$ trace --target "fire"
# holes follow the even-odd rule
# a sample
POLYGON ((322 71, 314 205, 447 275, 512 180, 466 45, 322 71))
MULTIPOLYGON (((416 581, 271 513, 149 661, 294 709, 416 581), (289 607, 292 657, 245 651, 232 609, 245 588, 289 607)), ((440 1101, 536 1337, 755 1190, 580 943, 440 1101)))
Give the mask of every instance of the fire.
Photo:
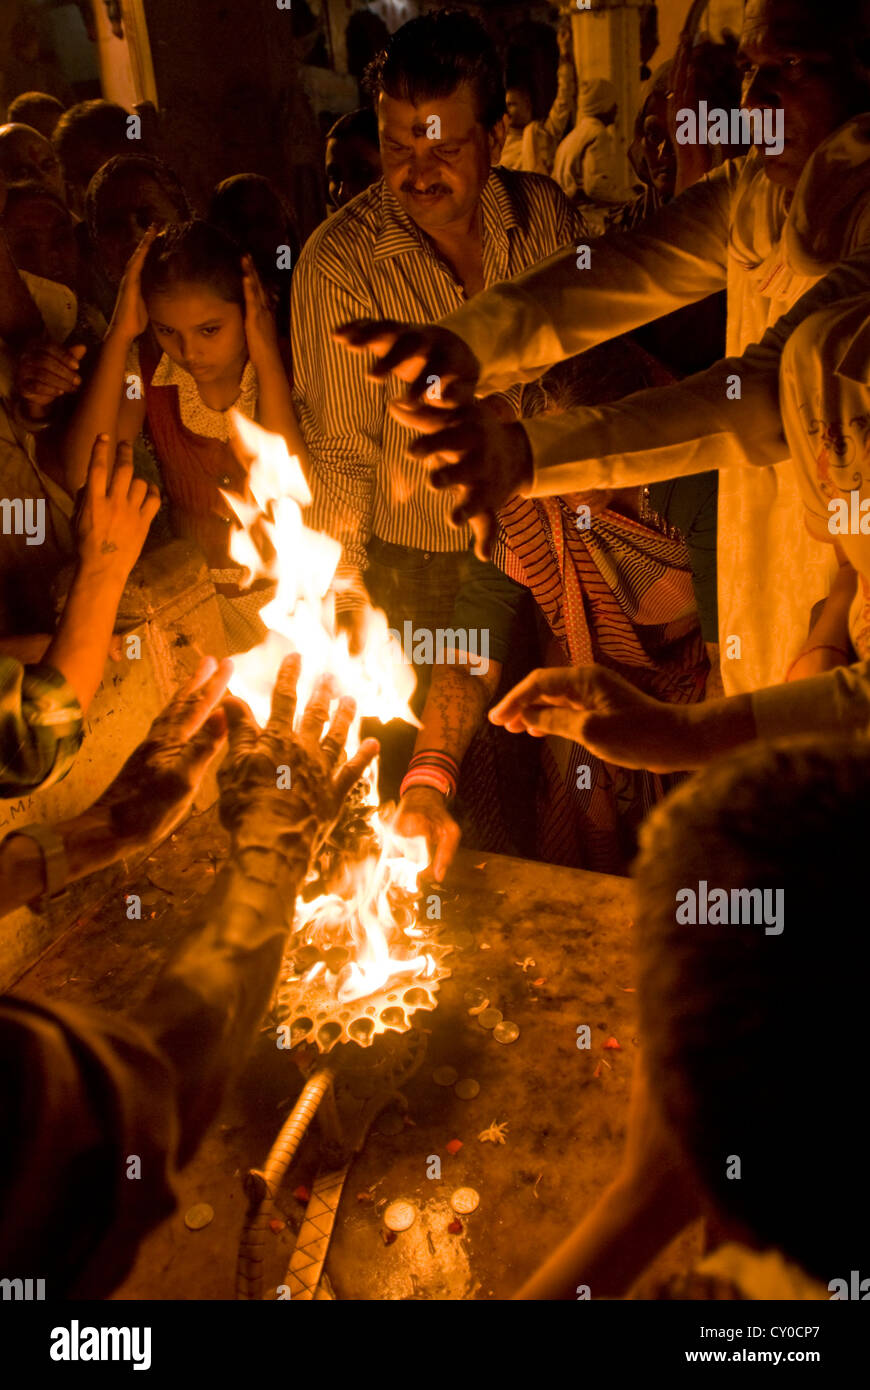
MULTIPOLYGON (((235 659, 231 690, 248 703, 261 726, 267 721, 276 674, 283 658, 294 650, 303 656, 298 707, 303 708, 315 678, 324 671, 334 676, 338 693, 355 698, 358 712, 346 743, 349 756, 358 748, 360 719, 371 715, 385 722, 398 718, 419 726, 408 703, 416 681, 398 643, 389 634, 385 613, 369 609, 362 654, 351 655, 346 634, 337 633, 332 585, 341 550, 336 540, 305 527, 301 509, 312 501, 298 458, 290 456, 283 437, 269 433, 234 410, 232 423, 249 465, 249 498, 222 493, 240 522, 230 539, 230 554, 247 572, 247 582, 266 577, 276 586, 274 596, 259 612, 269 634, 259 646, 235 659)), ((300 976, 303 986, 340 1007, 412 981, 436 981, 447 973, 440 963, 444 948, 426 951, 416 912, 418 876, 430 861, 425 840, 399 838, 376 812, 371 814, 372 851, 356 862, 343 865, 339 884, 309 901, 298 898, 292 948, 308 947, 320 957, 300 976)), ((377 761, 369 767, 358 796, 367 808, 377 807, 377 761)), ((428 991, 410 991, 409 1005, 429 999, 428 991)), ((376 1020, 372 1032, 391 1026, 388 1008, 386 1021, 376 1020)), ((352 1035, 359 1041, 370 1041, 365 1029, 352 1035)))

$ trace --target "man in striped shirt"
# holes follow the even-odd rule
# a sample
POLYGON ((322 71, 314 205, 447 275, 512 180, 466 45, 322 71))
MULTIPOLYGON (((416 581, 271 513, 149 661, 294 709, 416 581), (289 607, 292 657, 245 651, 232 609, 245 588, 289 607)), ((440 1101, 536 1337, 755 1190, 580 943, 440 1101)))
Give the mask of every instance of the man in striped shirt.
MULTIPOLYGON (((367 592, 387 612, 391 627, 402 633, 406 620, 429 629, 449 626, 454 599, 465 574, 472 532, 450 526, 450 502, 429 488, 427 467, 406 455, 410 432, 387 413, 401 383, 368 377, 366 360, 347 353, 332 338, 333 329, 353 318, 372 317, 428 322, 451 311, 488 286, 510 278, 583 235, 583 225, 554 183, 544 177, 496 168, 505 138, 505 94, 495 50, 478 22, 463 12, 437 12, 409 22, 398 31, 373 66, 384 177, 332 216, 308 239, 294 276, 292 329, 297 409, 309 452, 313 506, 307 521, 341 539, 343 554, 338 573, 338 619, 360 640, 367 592)), ((421 709, 432 671, 420 666, 415 706, 421 709)), ((516 396, 500 397, 499 409, 516 409, 516 396)))

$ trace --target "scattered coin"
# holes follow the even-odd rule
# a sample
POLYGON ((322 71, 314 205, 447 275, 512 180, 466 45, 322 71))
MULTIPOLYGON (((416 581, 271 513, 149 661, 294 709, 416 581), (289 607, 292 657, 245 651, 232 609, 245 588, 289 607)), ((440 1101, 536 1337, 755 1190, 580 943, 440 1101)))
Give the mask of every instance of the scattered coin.
POLYGON ((184 1218, 185 1224, 189 1230, 199 1230, 211 1223, 214 1218, 214 1210, 209 1204, 199 1203, 188 1209, 184 1218))
POLYGON ((434 1069, 431 1077, 437 1086, 447 1087, 454 1085, 458 1078, 458 1073, 456 1069, 450 1066, 444 1066, 434 1069))
POLYGON ((400 1200, 387 1205, 383 1215, 383 1221, 388 1230, 395 1232, 401 1232, 409 1229, 416 1219, 416 1210, 410 1202, 400 1200))
POLYGON ((485 1010, 479 1015, 478 1020, 481 1026, 486 1029, 493 1029, 496 1025, 501 1023, 504 1014, 499 1010, 494 1008, 490 1008, 485 1010))
POLYGON ((404 1123, 402 1117, 394 1110, 389 1110, 379 1118, 377 1128, 379 1133, 386 1136, 394 1136, 400 1133, 404 1128, 404 1123))
POLYGON ((467 1078, 458 1082, 454 1088, 457 1097, 464 1100, 470 1100, 476 1097, 480 1091, 480 1085, 475 1079, 467 1078))
POLYGON ((473 988, 466 991, 463 996, 465 1004, 470 1007, 477 1008, 486 1007, 489 1002, 483 990, 478 988, 473 988))
POLYGON ((499 1042, 503 1044, 509 1044, 515 1041, 519 1037, 520 1030, 517 1024, 511 1021, 502 1021, 493 1030, 493 1037, 499 1042))
POLYGON ((466 1187, 455 1190, 451 1198, 451 1205, 454 1211, 461 1215, 466 1215, 472 1212, 478 1207, 480 1199, 478 1193, 475 1189, 466 1187))
POLYGON ((466 949, 473 945, 474 939, 472 933, 463 930, 453 932, 448 940, 459 950, 466 949))

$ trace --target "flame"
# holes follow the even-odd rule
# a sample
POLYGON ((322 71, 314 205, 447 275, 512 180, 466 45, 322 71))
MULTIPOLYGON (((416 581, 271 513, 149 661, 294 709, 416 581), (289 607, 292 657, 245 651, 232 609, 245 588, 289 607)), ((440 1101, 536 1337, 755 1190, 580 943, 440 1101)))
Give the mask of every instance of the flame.
MULTIPOLYGON (((338 542, 305 526, 301 510, 312 501, 298 458, 290 455, 283 437, 269 433, 238 412, 230 412, 238 449, 249 463, 248 497, 222 493, 238 520, 230 541, 230 555, 246 572, 246 583, 265 578, 275 585, 274 595, 259 613, 269 633, 261 645, 235 658, 230 690, 247 702, 261 727, 268 720, 272 691, 281 661, 291 652, 301 652, 303 663, 298 706, 303 709, 316 677, 323 672, 334 675, 338 692, 355 698, 358 710, 347 741, 348 756, 358 747, 360 719, 371 715, 385 722, 398 718, 420 727, 408 703, 417 680, 398 643, 389 635, 386 615, 369 608, 362 654, 351 656, 346 635, 336 630, 333 580, 341 551, 338 542)), ((420 949, 415 902, 419 874, 430 862, 425 838, 401 838, 375 813, 372 820, 380 851, 346 867, 337 890, 297 904, 293 946, 347 947, 349 959, 334 975, 333 992, 337 1005, 368 997, 395 980, 432 977, 439 969, 433 956, 420 949)), ((363 800, 368 806, 377 807, 377 760, 365 774, 363 800)), ((321 986, 328 968, 321 958, 304 978, 321 986)))

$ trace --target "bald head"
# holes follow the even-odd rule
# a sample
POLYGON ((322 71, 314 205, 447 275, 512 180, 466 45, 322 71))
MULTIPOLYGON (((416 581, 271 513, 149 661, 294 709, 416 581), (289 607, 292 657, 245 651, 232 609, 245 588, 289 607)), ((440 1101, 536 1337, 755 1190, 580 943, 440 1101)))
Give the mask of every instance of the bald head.
POLYGON ((50 141, 33 128, 20 123, 8 123, 0 127, 0 170, 8 183, 27 181, 34 181, 45 186, 62 199, 64 198, 64 185, 59 162, 50 141))

